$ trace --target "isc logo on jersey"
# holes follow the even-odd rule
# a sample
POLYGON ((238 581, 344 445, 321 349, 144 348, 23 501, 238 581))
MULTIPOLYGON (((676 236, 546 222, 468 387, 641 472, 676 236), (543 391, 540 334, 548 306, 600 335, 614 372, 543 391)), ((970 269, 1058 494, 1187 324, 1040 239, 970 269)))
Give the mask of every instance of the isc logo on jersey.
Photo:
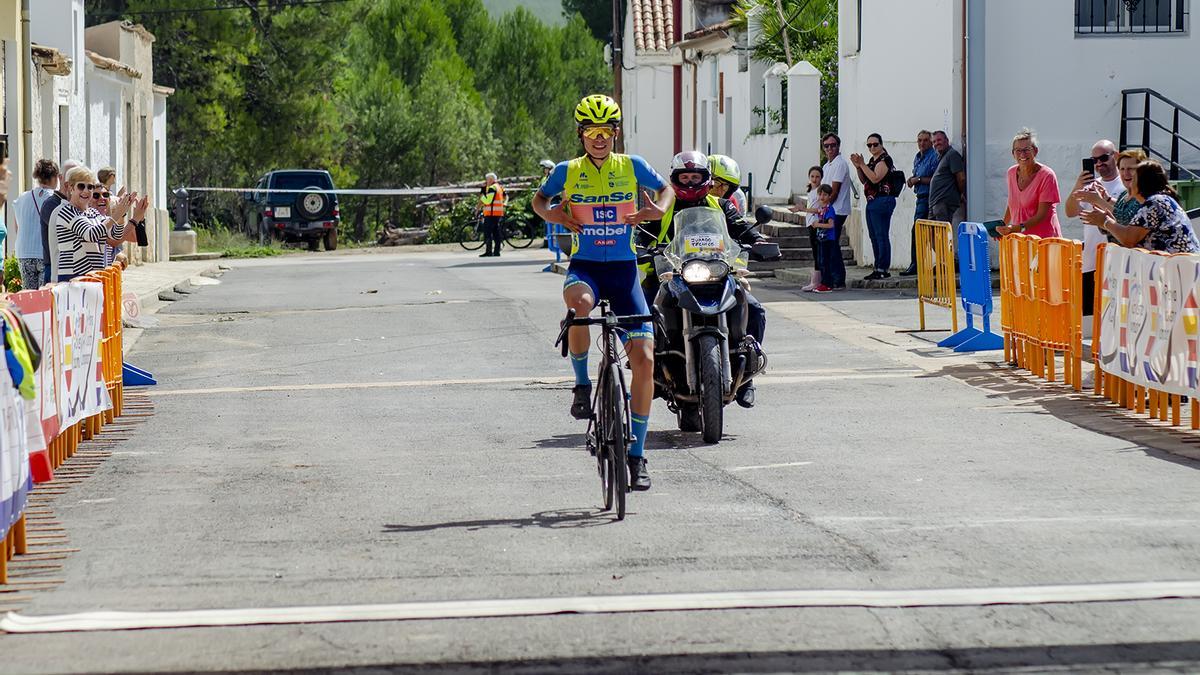
POLYGON ((584 204, 607 203, 616 203, 632 201, 635 195, 631 192, 615 191, 608 195, 587 195, 576 193, 570 195, 570 201, 573 203, 584 204))

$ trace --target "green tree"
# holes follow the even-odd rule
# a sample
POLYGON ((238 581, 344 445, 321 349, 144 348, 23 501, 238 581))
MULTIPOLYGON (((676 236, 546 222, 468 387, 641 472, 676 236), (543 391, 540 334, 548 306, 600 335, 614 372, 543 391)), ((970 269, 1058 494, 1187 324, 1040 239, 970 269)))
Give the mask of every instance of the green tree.
POLYGON ((790 66, 800 61, 808 61, 822 73, 821 90, 821 120, 825 130, 833 131, 837 130, 838 68, 837 41, 837 0, 739 0, 734 11, 735 26, 745 30, 752 23, 758 26, 760 38, 751 48, 754 59, 771 63, 784 62, 790 66))
MULTIPOLYGON (((594 38, 605 43, 611 41, 612 27, 612 0, 562 0, 563 13, 569 20, 574 14, 582 17, 594 38)), ((624 0, 620 2, 624 6, 624 0)))

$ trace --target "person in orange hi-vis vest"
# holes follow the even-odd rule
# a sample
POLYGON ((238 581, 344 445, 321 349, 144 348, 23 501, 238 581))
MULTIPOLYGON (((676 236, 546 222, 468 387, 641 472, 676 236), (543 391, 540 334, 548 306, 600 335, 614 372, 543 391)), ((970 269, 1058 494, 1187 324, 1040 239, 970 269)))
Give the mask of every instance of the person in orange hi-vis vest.
POLYGON ((486 246, 485 252, 479 257, 499 257, 502 237, 501 222, 505 213, 506 197, 504 190, 498 182, 497 174, 488 172, 485 178, 485 184, 481 191, 480 200, 483 218, 483 230, 486 246))

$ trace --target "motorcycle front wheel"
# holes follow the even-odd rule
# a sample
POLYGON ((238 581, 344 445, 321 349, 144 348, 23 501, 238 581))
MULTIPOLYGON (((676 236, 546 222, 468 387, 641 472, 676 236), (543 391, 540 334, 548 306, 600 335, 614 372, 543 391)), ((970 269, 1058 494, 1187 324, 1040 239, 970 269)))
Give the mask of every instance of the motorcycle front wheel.
POLYGON ((714 335, 704 334, 697 339, 697 354, 699 373, 699 384, 700 412, 703 440, 707 443, 714 444, 719 442, 723 433, 723 403, 722 353, 720 343, 714 335))

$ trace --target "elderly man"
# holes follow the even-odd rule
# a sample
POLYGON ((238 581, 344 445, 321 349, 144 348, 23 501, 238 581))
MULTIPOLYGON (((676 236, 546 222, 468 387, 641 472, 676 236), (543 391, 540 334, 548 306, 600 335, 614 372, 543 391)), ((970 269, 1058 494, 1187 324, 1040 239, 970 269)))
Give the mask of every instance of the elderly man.
POLYGON ((951 146, 945 131, 937 130, 932 135, 933 146, 939 157, 938 164, 931 179, 929 193, 929 217, 933 220, 956 224, 956 215, 964 204, 966 191, 966 182, 965 163, 961 154, 951 146))
POLYGON ((918 152, 914 155, 912 174, 906 183, 914 190, 916 198, 916 206, 914 216, 914 223, 911 236, 912 245, 910 266, 899 274, 902 276, 912 276, 917 273, 916 242, 916 221, 929 218, 929 194, 933 176, 938 166, 940 158, 938 152, 933 148, 932 135, 928 130, 921 130, 916 137, 918 152))
POLYGON ((495 173, 489 173, 485 176, 485 184, 481 191, 480 201, 483 219, 483 230, 486 247, 485 252, 479 257, 499 257, 503 234, 501 228, 501 221, 505 213, 506 201, 505 193, 495 173))
MULTIPOLYGON (((1111 197, 1118 197, 1125 189, 1120 177, 1117 167, 1118 162, 1116 146, 1111 140, 1103 139, 1096 142, 1091 149, 1090 156, 1095 166, 1095 171, 1084 171, 1080 173, 1064 205, 1066 217, 1077 218, 1083 213, 1092 210, 1092 205, 1081 201, 1077 195, 1082 190, 1098 184, 1104 188, 1111 197)), ((1105 233, 1098 228, 1084 224, 1083 231, 1082 290, 1083 316, 1093 316, 1094 288, 1097 250, 1099 245, 1107 241, 1105 233)), ((1091 322, 1084 321, 1084 333, 1090 333, 1091 322)))

